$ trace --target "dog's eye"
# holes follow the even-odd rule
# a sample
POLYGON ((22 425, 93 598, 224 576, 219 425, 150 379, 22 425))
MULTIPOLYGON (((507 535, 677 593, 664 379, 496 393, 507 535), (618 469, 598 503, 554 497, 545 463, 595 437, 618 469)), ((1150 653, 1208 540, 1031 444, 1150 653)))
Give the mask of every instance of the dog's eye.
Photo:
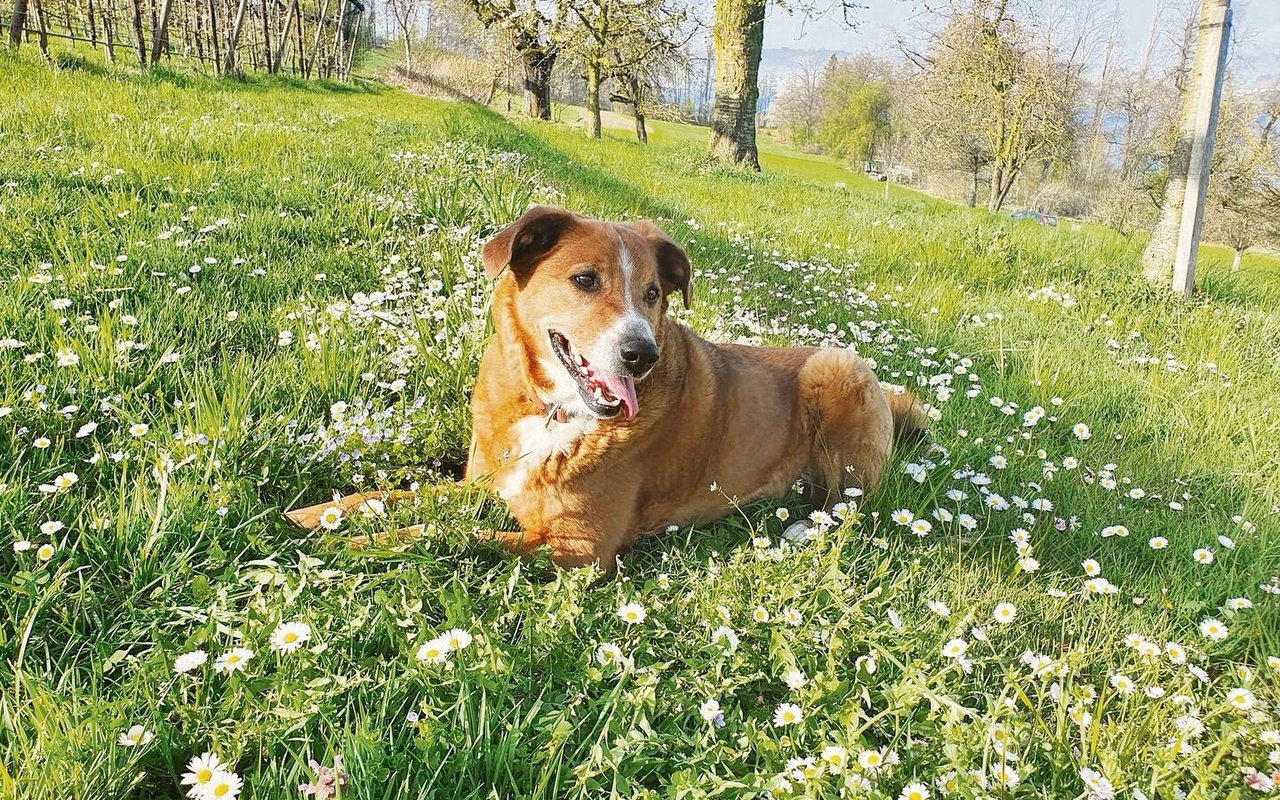
POLYGON ((572 281, 581 289, 585 291, 593 291, 599 288, 599 279, 596 273, 592 272, 585 272, 573 276, 572 281))
POLYGON ((580 273, 572 277, 573 283, 577 283, 577 288, 581 289, 585 292, 593 292, 600 287, 600 276, 593 273, 580 273))
POLYGON ((651 305, 657 302, 659 298, 659 288, 655 285, 651 285, 648 289, 645 296, 646 302, 651 305))

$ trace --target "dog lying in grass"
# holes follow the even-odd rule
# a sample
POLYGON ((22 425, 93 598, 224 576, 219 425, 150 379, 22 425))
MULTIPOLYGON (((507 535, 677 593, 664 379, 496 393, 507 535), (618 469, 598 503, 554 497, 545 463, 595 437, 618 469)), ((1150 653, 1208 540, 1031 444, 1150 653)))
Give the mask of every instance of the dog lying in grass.
MULTIPOLYGON (((490 534, 516 552, 527 553, 546 545, 562 567, 596 564, 607 573, 638 537, 670 526, 712 522, 729 514, 736 503, 784 495, 798 478, 804 479, 814 509, 830 509, 851 486, 869 493, 881 481, 894 439, 921 435, 928 421, 914 395, 885 392, 869 365, 851 350, 755 347, 711 344, 667 315, 668 299, 677 294, 689 306, 691 267, 685 251, 649 222, 614 223, 590 219, 553 206, 536 206, 495 236, 481 251, 486 274, 497 281, 491 310, 495 333, 482 358, 471 404, 473 429, 466 479, 489 488, 506 502, 523 530, 490 534)), ((371 502, 396 502, 414 496, 408 492, 358 494, 290 512, 288 518, 307 529, 318 527, 325 512, 336 506, 347 513, 371 502)), ((420 535, 422 525, 402 533, 420 535)))

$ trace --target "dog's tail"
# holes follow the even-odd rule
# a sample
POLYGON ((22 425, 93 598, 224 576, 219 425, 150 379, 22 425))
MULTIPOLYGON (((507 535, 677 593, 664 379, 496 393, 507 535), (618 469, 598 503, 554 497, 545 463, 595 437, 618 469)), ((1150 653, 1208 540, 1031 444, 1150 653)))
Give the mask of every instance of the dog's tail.
POLYGON ((931 423, 917 395, 902 388, 886 388, 886 397, 892 413, 895 443, 899 445, 915 444, 923 440, 929 430, 931 423))

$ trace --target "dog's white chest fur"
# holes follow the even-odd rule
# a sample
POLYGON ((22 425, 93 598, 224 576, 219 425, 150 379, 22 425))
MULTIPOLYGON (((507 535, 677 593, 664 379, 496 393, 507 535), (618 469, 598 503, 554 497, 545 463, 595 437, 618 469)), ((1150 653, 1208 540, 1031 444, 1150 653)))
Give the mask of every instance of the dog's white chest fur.
POLYGON ((531 473, 556 454, 567 454, 581 437, 596 428, 598 420, 585 413, 571 416, 566 422, 550 421, 542 415, 524 417, 515 423, 512 428, 514 442, 495 481, 495 490, 500 497, 508 502, 522 494, 531 473))

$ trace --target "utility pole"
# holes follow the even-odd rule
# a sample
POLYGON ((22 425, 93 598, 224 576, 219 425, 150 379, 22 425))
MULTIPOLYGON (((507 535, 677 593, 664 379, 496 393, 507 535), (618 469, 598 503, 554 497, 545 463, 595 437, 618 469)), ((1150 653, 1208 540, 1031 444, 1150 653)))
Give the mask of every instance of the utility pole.
POLYGON ((1195 129, 1174 264, 1173 289, 1189 298, 1194 291, 1194 276, 1203 219, 1203 212, 1227 58, 1232 12, 1229 0, 1221 0, 1210 8, 1198 34, 1196 58, 1205 67, 1200 73, 1200 84, 1194 88, 1195 129))

